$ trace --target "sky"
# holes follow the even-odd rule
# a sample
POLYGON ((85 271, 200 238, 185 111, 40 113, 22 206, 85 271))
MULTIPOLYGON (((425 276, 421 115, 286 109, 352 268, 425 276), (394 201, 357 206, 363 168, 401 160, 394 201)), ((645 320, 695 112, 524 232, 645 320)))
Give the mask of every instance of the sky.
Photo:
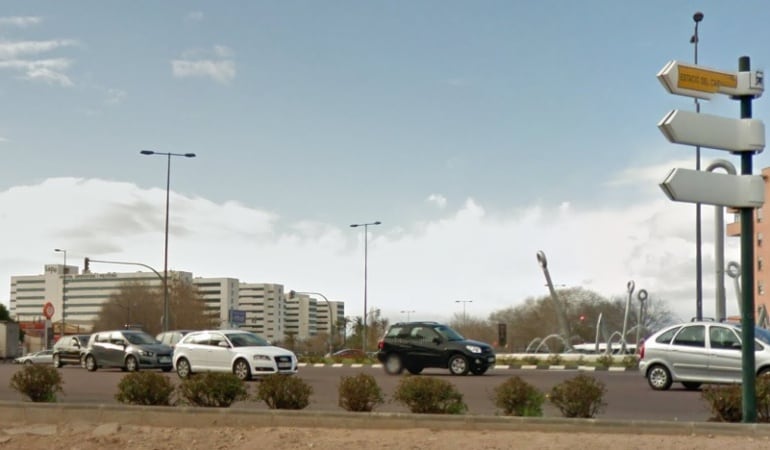
MULTIPOLYGON (((750 55, 753 69, 764 69, 770 59, 770 8, 762 1, 644 1, 406 1, 137 1, 6 1, 0 13, 0 249, 0 300, 8 306, 11 276, 42 274, 44 265, 61 263, 66 248, 69 264, 82 265, 82 258, 141 262, 163 271, 167 157, 140 155, 141 150, 197 155, 193 158, 171 157, 168 269, 188 271, 199 277, 235 277, 243 282, 284 284, 286 290, 317 292, 346 304, 346 314, 360 317, 366 303, 389 319, 447 320, 460 314, 480 318, 549 293, 536 253, 546 254, 550 275, 557 287, 581 287, 611 298, 627 299, 629 280, 685 320, 696 314, 696 244, 695 205, 670 201, 658 186, 672 168, 695 168, 695 148, 668 142, 656 125, 671 109, 695 110, 693 98, 668 94, 655 76, 670 59, 693 63, 694 12, 705 14, 699 26, 698 56, 700 65, 725 71, 737 70, 738 57, 750 55), (349 225, 376 222, 366 230, 349 225)), ((702 206, 703 314, 714 315, 714 206, 702 206)), ((739 118, 739 103, 721 95, 700 104, 703 113, 739 118)), ((740 158, 725 151, 701 149, 702 167, 719 158, 740 166, 740 158)), ((764 96, 753 102, 753 118, 766 120, 770 106, 764 96)), ((739 314, 732 279, 726 279, 728 314, 739 314)), ((739 239, 727 238, 725 261, 739 261, 739 239)), ((94 263, 93 272, 132 271, 130 267, 94 263)), ((766 152, 753 156, 755 173, 770 165, 766 152)))

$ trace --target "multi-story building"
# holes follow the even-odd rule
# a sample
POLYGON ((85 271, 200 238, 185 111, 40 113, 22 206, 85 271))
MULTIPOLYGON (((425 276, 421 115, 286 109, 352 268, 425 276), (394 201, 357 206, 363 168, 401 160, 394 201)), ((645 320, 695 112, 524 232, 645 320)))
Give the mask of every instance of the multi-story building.
MULTIPOLYGON (((770 238, 770 223, 763 219, 763 206, 754 210, 754 235, 753 239, 754 255, 753 267, 751 269, 754 273, 754 284, 753 288, 755 304, 755 308, 770 308, 770 298, 768 290, 770 289, 770 267, 767 266, 770 261, 770 244, 765 237, 770 238)), ((734 214, 734 222, 727 224, 726 231, 727 236, 740 236, 741 232, 740 213, 734 214)), ((770 199, 770 167, 762 169, 761 174, 764 179, 765 193, 765 199, 770 199)))
MULTIPOLYGON (((297 339, 303 340, 330 329, 330 324, 344 324, 344 302, 317 303, 313 298, 287 299, 283 285, 266 283, 243 283, 234 278, 215 278, 193 277, 191 272, 169 271, 169 277, 194 284, 204 297, 206 311, 217 318, 220 328, 241 328, 255 332, 272 341, 283 341, 290 332, 297 339), (245 322, 241 324, 231 321, 233 309, 245 312, 245 322)), ((49 302, 55 307, 51 321, 56 324, 66 323, 66 333, 89 332, 100 313, 102 306, 128 282, 141 282, 151 287, 162 289, 163 278, 154 272, 106 273, 80 273, 78 266, 45 265, 43 275, 11 276, 11 288, 10 311, 11 317, 20 322, 43 322, 43 306, 49 302)))

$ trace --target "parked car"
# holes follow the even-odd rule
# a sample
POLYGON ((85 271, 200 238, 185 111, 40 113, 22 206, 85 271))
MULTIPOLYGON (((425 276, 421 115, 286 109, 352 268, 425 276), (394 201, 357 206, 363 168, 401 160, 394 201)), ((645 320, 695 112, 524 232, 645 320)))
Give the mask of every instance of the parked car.
POLYGON ((197 372, 232 372, 242 380, 246 380, 263 375, 276 374, 295 374, 298 369, 297 357, 292 351, 271 345, 267 340, 251 332, 240 330, 202 330, 186 334, 176 345, 174 349, 173 365, 180 378, 186 378, 197 372))
POLYGON ((67 335, 60 338, 53 347, 52 362, 54 367, 58 368, 64 365, 69 364, 83 365, 83 358, 84 352, 87 346, 90 335, 85 334, 79 335, 67 335))
MULTIPOLYGON (((687 389, 697 389, 704 383, 742 383, 742 373, 741 328, 739 324, 715 322, 687 322, 667 327, 655 333, 645 340, 640 347, 639 369, 653 390, 668 390, 674 382, 680 382, 687 389)), ((770 331, 760 328, 755 328, 755 374, 760 375, 770 373, 770 331)))
POLYGON ((14 359, 14 363, 19 364, 31 365, 32 364, 51 364, 52 360, 53 350, 49 349, 31 353, 29 353, 23 356, 14 359))
POLYGON ((116 367, 129 372, 137 371, 141 369, 160 369, 168 373, 172 368, 172 356, 173 350, 170 346, 159 343, 152 336, 141 330, 115 330, 93 333, 90 338, 84 355, 85 367, 90 371, 94 371, 98 368, 116 367))
POLYGON ((482 375, 495 364, 496 357, 492 346, 486 343, 467 339, 448 326, 435 322, 409 322, 392 324, 378 344, 377 359, 382 362, 386 372, 390 374, 400 374, 405 369, 414 374, 420 374, 424 368, 448 368, 453 375, 465 375, 469 372, 475 375, 482 375))
POLYGON ((162 332, 156 335, 156 340, 161 343, 174 347, 179 340, 184 336, 194 330, 169 330, 171 331, 162 332))

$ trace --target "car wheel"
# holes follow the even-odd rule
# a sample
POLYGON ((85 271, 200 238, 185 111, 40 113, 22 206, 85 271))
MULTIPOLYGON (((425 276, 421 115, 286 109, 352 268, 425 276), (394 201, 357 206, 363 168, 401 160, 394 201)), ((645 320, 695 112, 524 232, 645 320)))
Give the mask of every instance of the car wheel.
POLYGON ((241 380, 245 381, 250 380, 251 376, 250 368, 248 362, 243 359, 239 359, 234 362, 233 368, 233 373, 241 380))
POLYGON ((671 375, 668 369, 661 364, 654 365, 648 370, 647 375, 648 383, 653 390, 668 390, 672 383, 671 375))
POLYGON ((34 363, 30 360, 28 360, 23 363, 26 365, 31 365, 34 363))
POLYGON ((770 376, 770 367, 763 367, 765 368, 760 369, 757 375, 757 377, 763 377, 770 376))
POLYGON ((61 365, 60 356, 57 354, 53 356, 53 365, 55 368, 59 368, 63 365, 61 365))
POLYGON ((131 372, 135 372, 139 370, 139 365, 135 357, 133 356, 128 356, 126 359, 125 363, 125 367, 126 371, 131 372))
POLYGON ((423 368, 421 367, 409 367, 406 369, 410 372, 409 373, 414 375, 418 375, 422 372, 423 368))
POLYGON ((80 360, 80 364, 82 368, 86 368, 86 360, 84 356, 82 355, 81 354, 80 360))
POLYGON ((486 367, 473 367, 475 368, 471 369, 471 373, 475 375, 483 375, 489 369, 486 367))
POLYGON ((391 375, 397 375, 402 373, 404 368, 401 359, 399 355, 395 354, 388 355, 384 364, 384 368, 386 372, 391 375))
POLYGON ((85 367, 88 371, 92 371, 92 372, 97 370, 97 364, 95 359, 92 355, 88 355, 85 359, 85 367))
POLYGON ((192 373, 190 365, 188 361, 184 358, 180 358, 176 364, 176 369, 177 373, 180 378, 185 379, 189 377, 192 373))
POLYGON ((450 372, 454 375, 458 375, 462 376, 467 374, 469 370, 467 359, 462 355, 457 354, 452 356, 449 361, 449 368, 450 372))
POLYGON ((682 382, 682 385, 688 390, 696 390, 700 387, 702 383, 698 382, 682 382))

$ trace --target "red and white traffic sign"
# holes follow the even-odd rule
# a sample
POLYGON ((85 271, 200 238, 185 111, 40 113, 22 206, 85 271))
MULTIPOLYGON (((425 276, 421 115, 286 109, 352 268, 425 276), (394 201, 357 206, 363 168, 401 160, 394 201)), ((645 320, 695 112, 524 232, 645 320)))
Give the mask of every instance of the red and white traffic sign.
POLYGON ((53 316, 55 312, 55 310, 54 305, 50 302, 46 302, 43 308, 43 314, 46 319, 50 320, 53 316))

